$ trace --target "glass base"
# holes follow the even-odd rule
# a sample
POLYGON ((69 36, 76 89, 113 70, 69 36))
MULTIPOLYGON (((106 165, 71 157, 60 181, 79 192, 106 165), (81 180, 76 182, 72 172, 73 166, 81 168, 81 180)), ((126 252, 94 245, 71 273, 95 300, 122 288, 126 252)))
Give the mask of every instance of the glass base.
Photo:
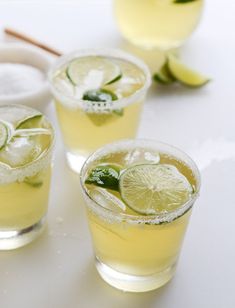
POLYGON ((85 162, 88 155, 85 156, 71 153, 72 152, 66 152, 66 157, 67 163, 70 169, 75 172, 79 174, 84 163, 85 162))
POLYGON ((153 290, 159 288, 167 283, 173 276, 175 272, 176 264, 168 268, 161 272, 152 275, 146 276, 138 276, 130 275, 119 272, 108 266, 103 263, 96 258, 95 264, 98 271, 100 275, 103 279, 105 281, 112 286, 116 288, 124 291, 133 292, 144 292, 153 290))
POLYGON ((10 250, 18 248, 26 245, 33 241, 43 232, 45 225, 45 221, 46 221, 45 217, 40 220, 40 221, 33 225, 29 227, 19 230, 5 231, 1 231, 0 229, 0 250, 10 250))

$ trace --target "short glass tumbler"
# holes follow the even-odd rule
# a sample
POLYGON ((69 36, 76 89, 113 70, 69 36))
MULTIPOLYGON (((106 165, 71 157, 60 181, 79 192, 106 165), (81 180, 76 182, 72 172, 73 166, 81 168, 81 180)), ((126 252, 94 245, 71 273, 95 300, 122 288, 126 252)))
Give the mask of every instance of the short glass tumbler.
POLYGON ((41 234, 45 225, 50 187, 51 173, 51 162, 54 139, 54 131, 50 123, 43 114, 36 110, 28 107, 17 105, 5 105, 0 107, 0 250, 8 250, 17 248, 28 244, 41 234))
MULTIPOLYGON (((169 281, 175 272, 177 262, 193 205, 199 195, 200 181, 200 175, 197 167, 190 157, 180 150, 172 146, 163 143, 147 140, 137 140, 120 141, 107 145, 97 151, 88 158, 81 171, 81 184, 86 206, 89 225, 93 241, 96 267, 101 277, 109 284, 124 291, 141 292, 152 290, 160 287, 169 281), (155 153, 159 153, 161 158, 159 164, 172 165, 172 171, 180 170, 192 185, 193 189, 188 201, 177 208, 152 215, 145 215, 138 213, 128 214, 111 207, 116 201, 119 206, 123 199, 115 192, 110 193, 102 188, 97 188, 90 190, 85 182, 90 171, 98 164, 110 164, 114 166, 121 165, 127 170, 131 165, 146 164, 154 157, 155 153)), ((140 195, 141 191, 137 191, 135 187, 136 196, 140 195)))
POLYGON ((57 115, 66 151, 66 156, 69 167, 76 172, 80 171, 81 167, 88 155, 99 147, 119 139, 128 138, 132 138, 136 136, 143 104, 146 94, 151 82, 151 78, 150 73, 146 65, 140 60, 131 55, 119 50, 111 49, 94 49, 77 51, 65 56, 61 57, 49 73, 49 77, 52 91, 54 95, 57 115))

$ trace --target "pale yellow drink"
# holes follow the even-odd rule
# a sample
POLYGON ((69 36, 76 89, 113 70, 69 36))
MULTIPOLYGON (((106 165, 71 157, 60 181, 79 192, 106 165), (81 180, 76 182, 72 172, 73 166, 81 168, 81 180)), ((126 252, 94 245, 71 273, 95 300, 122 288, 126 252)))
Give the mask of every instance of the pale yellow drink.
POLYGON ((26 181, 12 183, 0 185, 0 195, 1 199, 0 208, 0 225, 1 231, 8 231, 15 230, 15 231, 23 229, 33 225, 46 215, 48 206, 48 200, 50 184, 51 171, 49 166, 46 170, 42 170, 38 175, 40 178, 40 183, 32 185, 26 181))
POLYGON ((145 48, 153 48, 168 49, 178 47, 187 39, 197 26, 201 16, 203 5, 203 0, 180 0, 144 0, 114 0, 114 8, 118 24, 121 32, 128 41, 145 48))
POLYGON ((164 224, 130 224, 126 222, 118 222, 111 224, 93 213, 92 211, 88 211, 88 216, 90 228, 92 233, 96 256, 103 263, 117 271, 130 275, 141 276, 153 275, 159 272, 165 274, 162 278, 163 282, 170 279, 176 263, 191 212, 191 210, 181 217, 170 223, 164 224))
POLYGON ((56 108, 59 122, 66 150, 66 155, 69 166, 76 171, 80 171, 81 165, 89 154, 100 146, 118 139, 135 137, 140 119, 143 101, 150 83, 150 75, 148 69, 142 62, 127 54, 119 51, 98 51, 87 51, 74 53, 61 59, 51 73, 50 77, 52 88, 55 98, 56 108), (107 97, 93 97, 85 96, 88 91, 106 91, 107 97))
MULTIPOLYGON (((87 204, 88 219, 93 241, 96 258, 96 265, 99 272, 106 282, 120 289, 138 292, 154 289, 161 286, 171 279, 174 274, 182 243, 191 212, 191 208, 198 193, 199 185, 199 177, 197 169, 191 160, 179 151, 168 146, 151 142, 135 141, 131 142, 121 142, 113 146, 104 147, 104 151, 97 152, 90 159, 83 169, 82 176, 82 184, 85 190, 85 200, 87 204), (167 207, 159 202, 157 214, 144 214, 129 207, 123 198, 122 189, 119 183, 119 191, 100 187, 90 183, 83 183, 95 166, 110 165, 121 166, 121 174, 129 168, 147 164, 152 168, 156 166, 170 166, 187 184, 190 191, 183 203, 173 203, 167 207)), ((133 190, 137 199, 143 192, 134 186, 133 190)), ((143 198, 142 204, 138 204, 139 208, 145 207, 146 198, 143 198)), ((143 177, 147 175, 143 172, 143 177)))
POLYGON ((135 137, 139 123, 143 100, 125 107, 123 116, 112 114, 106 114, 92 113, 88 114, 81 109, 72 110, 67 108, 60 103, 56 101, 56 108, 61 128, 64 138, 64 142, 67 148, 75 155, 81 155, 87 157, 89 154, 100 146, 115 140, 126 138, 131 138, 135 137))
POLYGON ((42 231, 48 207, 48 202, 51 174, 51 154, 53 142, 53 130, 50 124, 44 116, 39 112, 33 109, 26 107, 17 105, 11 105, 7 106, 0 106, 0 172, 1 176, 0 183, 0 249, 13 249, 24 245, 32 241, 42 231))

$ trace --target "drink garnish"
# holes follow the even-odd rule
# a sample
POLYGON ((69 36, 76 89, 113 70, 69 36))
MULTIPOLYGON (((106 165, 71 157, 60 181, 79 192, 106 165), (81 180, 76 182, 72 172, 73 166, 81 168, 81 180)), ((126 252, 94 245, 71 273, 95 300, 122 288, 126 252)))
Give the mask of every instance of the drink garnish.
POLYGON ((164 213, 175 209, 187 202, 190 198, 193 191, 191 185, 185 176, 174 166, 166 164, 152 165, 154 164, 144 164, 142 165, 138 165, 128 168, 121 173, 119 184, 119 188, 122 199, 129 207, 138 213, 145 215, 164 213))
POLYGON ((99 165, 92 169, 89 174, 85 181, 86 184, 91 184, 102 187, 102 188, 106 188, 118 191, 119 189, 119 182, 120 172, 121 168, 117 165, 106 164, 104 165, 99 165))
POLYGON ((102 89, 98 89, 90 90, 86 91, 83 95, 83 100, 85 100, 97 102, 109 102, 117 100, 118 98, 116 95, 116 94, 109 90, 104 89, 100 88, 102 89))
POLYGON ((69 80, 74 86, 77 86, 88 83, 87 82, 88 77, 90 80, 95 79, 100 79, 100 86, 104 85, 108 85, 113 83, 119 80, 122 76, 122 74, 119 66, 112 61, 101 57, 95 56, 91 57, 86 57, 78 58, 70 62, 66 70, 66 75, 69 80))

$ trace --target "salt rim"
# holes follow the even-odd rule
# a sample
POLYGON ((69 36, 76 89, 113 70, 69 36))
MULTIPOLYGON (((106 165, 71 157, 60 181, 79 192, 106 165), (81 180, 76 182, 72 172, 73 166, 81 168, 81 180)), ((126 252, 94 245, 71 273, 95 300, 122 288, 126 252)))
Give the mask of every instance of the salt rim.
POLYGON ((190 210, 199 195, 201 181, 199 169, 191 158, 185 153, 179 149, 166 143, 145 139, 138 139, 134 140, 128 139, 123 140, 108 144, 102 148, 99 149, 88 157, 82 168, 80 176, 80 181, 82 188, 82 192, 89 209, 102 218, 110 223, 117 222, 126 222, 130 224, 157 224, 168 223, 180 217, 188 211, 190 210), (191 197, 186 203, 179 208, 170 212, 153 215, 133 215, 122 213, 117 213, 109 209, 103 207, 98 203, 92 199, 85 185, 85 181, 88 169, 90 165, 99 158, 108 154, 111 152, 115 152, 125 150, 136 148, 136 147, 154 150, 168 154, 182 160, 192 171, 196 179, 196 188, 191 197))
POLYGON ((151 75, 149 70, 146 64, 141 60, 130 54, 118 49, 112 49, 98 48, 96 49, 85 49, 73 52, 67 55, 61 57, 50 70, 48 74, 48 77, 51 90, 55 98, 62 104, 66 107, 72 109, 77 109, 79 108, 87 112, 108 112, 108 110, 113 110, 123 108, 132 103, 142 99, 146 93, 151 84, 151 75), (125 60, 132 63, 138 67, 142 70, 144 74, 146 79, 145 83, 142 88, 138 89, 136 92, 129 96, 110 102, 98 102, 87 101, 80 99, 73 99, 72 97, 65 95, 54 86, 53 78, 55 71, 59 69, 63 65, 67 63, 75 58, 83 57, 85 56, 100 56, 117 58, 121 60, 125 60))
MULTIPOLYGON (((52 157, 52 152, 54 147, 55 141, 55 134, 54 129, 50 122, 45 115, 43 115, 50 126, 51 136, 51 143, 48 149, 41 154, 36 160, 29 163, 24 166, 12 168, 9 166, 5 164, 0 162, 0 185, 13 183, 16 182, 23 182, 26 177, 32 177, 34 176, 41 171, 45 169, 50 165, 52 157)), ((12 106, 21 108, 34 109, 32 108, 21 105, 18 105, 12 104, 14 105, 1 105, 0 109, 1 108, 12 106)))

